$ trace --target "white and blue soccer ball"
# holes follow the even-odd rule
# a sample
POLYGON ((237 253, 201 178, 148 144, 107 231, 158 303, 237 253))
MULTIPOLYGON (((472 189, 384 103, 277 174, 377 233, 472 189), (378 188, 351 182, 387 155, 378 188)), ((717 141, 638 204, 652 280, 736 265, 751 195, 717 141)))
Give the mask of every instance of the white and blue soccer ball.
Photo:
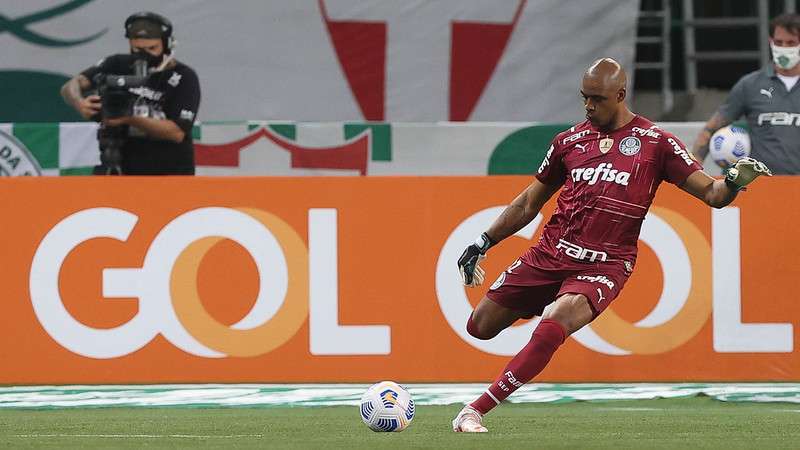
POLYGON ((751 145, 749 134, 746 129, 736 126, 730 125, 717 130, 713 135, 709 143, 709 152, 712 160, 722 168, 727 168, 733 165, 740 159, 750 155, 751 145))
POLYGON ((378 432, 401 432, 409 426, 414 417, 415 411, 415 404, 409 392, 403 387, 393 381, 382 381, 373 385, 363 394, 360 404, 360 416, 364 423, 372 430, 378 432))

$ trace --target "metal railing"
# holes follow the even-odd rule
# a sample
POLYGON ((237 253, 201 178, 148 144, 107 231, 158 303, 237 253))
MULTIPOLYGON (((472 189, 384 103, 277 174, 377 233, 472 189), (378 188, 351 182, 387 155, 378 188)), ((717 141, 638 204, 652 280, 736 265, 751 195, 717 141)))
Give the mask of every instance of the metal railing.
MULTIPOLYGON (((685 72, 687 91, 691 94, 695 94, 698 88, 697 75, 697 62, 702 61, 759 61, 762 66, 768 64, 770 56, 768 41, 769 37, 769 0, 757 0, 758 15, 749 17, 711 17, 695 18, 694 13, 694 0, 683 0, 682 8, 685 64, 685 72), (702 28, 720 28, 722 27, 728 28, 749 27, 758 27, 759 46, 757 51, 696 51, 696 30, 702 28)), ((784 0, 784 12, 796 12, 795 0, 784 0)))
POLYGON ((670 40, 671 10, 669 0, 661 0, 661 10, 655 10, 639 11, 639 28, 660 28, 660 35, 637 36, 636 41, 637 45, 659 45, 661 50, 659 61, 636 62, 634 66, 636 70, 660 71, 661 78, 662 112, 668 112, 673 108, 674 98, 671 83, 670 63, 671 59, 671 44, 670 40))

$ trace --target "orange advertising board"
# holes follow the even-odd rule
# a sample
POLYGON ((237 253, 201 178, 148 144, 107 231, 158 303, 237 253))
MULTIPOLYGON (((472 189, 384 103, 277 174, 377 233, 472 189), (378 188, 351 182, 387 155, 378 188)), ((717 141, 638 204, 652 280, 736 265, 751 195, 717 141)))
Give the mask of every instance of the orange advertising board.
MULTIPOLYGON (((465 334, 465 318, 497 275, 536 240, 553 207, 552 200, 543 211, 544 218, 493 248, 484 264, 490 281, 478 289, 464 289, 458 277, 455 260, 463 249, 530 180, 525 177, 487 177, 307 178, 58 178, 1 180, 3 216, 1 283, 5 300, 0 351, 4 363, 0 384, 200 382, 366 382, 388 378, 404 382, 487 381, 527 342, 536 320, 519 323, 491 341, 478 341, 465 334)), ((800 178, 761 179, 728 208, 714 211, 672 186, 663 186, 643 227, 638 263, 622 294, 600 318, 565 343, 538 381, 724 381, 800 379, 797 351, 800 305, 791 294, 800 275, 800 241, 795 234, 800 212, 785 200, 800 197, 800 178)))

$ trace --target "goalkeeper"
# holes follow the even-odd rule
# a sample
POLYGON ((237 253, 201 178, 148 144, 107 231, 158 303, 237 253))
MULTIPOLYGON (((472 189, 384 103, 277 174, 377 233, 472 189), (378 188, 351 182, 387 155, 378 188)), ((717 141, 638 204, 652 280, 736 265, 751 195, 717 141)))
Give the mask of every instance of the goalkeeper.
POLYGON ((634 268, 640 228, 660 183, 666 180, 714 208, 722 208, 733 201, 737 193, 759 176, 772 174, 765 165, 753 158, 744 158, 728 171, 724 179, 717 180, 706 174, 675 136, 658 128, 648 119, 634 114, 626 106, 626 74, 614 59, 605 58, 594 62, 585 72, 581 86, 587 120, 556 136, 533 181, 485 232, 466 248, 458 261, 463 283, 472 288, 484 282, 485 274, 479 263, 491 247, 521 229, 535 218, 544 204, 560 189, 556 209, 543 231, 540 241, 502 272, 472 313, 466 326, 469 333, 479 339, 490 339, 522 317, 543 316, 529 342, 509 363, 481 396, 462 410, 452 422, 456 432, 485 432, 482 417, 520 387, 541 372, 564 340, 602 313, 620 292, 634 268))

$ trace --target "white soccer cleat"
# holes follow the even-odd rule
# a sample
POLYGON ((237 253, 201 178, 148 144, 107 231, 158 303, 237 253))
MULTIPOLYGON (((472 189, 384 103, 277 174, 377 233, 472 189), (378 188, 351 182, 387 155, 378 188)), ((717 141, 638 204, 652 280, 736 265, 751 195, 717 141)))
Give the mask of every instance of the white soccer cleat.
POLYGON ((452 423, 453 431, 457 432, 480 433, 489 431, 482 424, 482 414, 470 406, 467 405, 461 410, 452 423))

